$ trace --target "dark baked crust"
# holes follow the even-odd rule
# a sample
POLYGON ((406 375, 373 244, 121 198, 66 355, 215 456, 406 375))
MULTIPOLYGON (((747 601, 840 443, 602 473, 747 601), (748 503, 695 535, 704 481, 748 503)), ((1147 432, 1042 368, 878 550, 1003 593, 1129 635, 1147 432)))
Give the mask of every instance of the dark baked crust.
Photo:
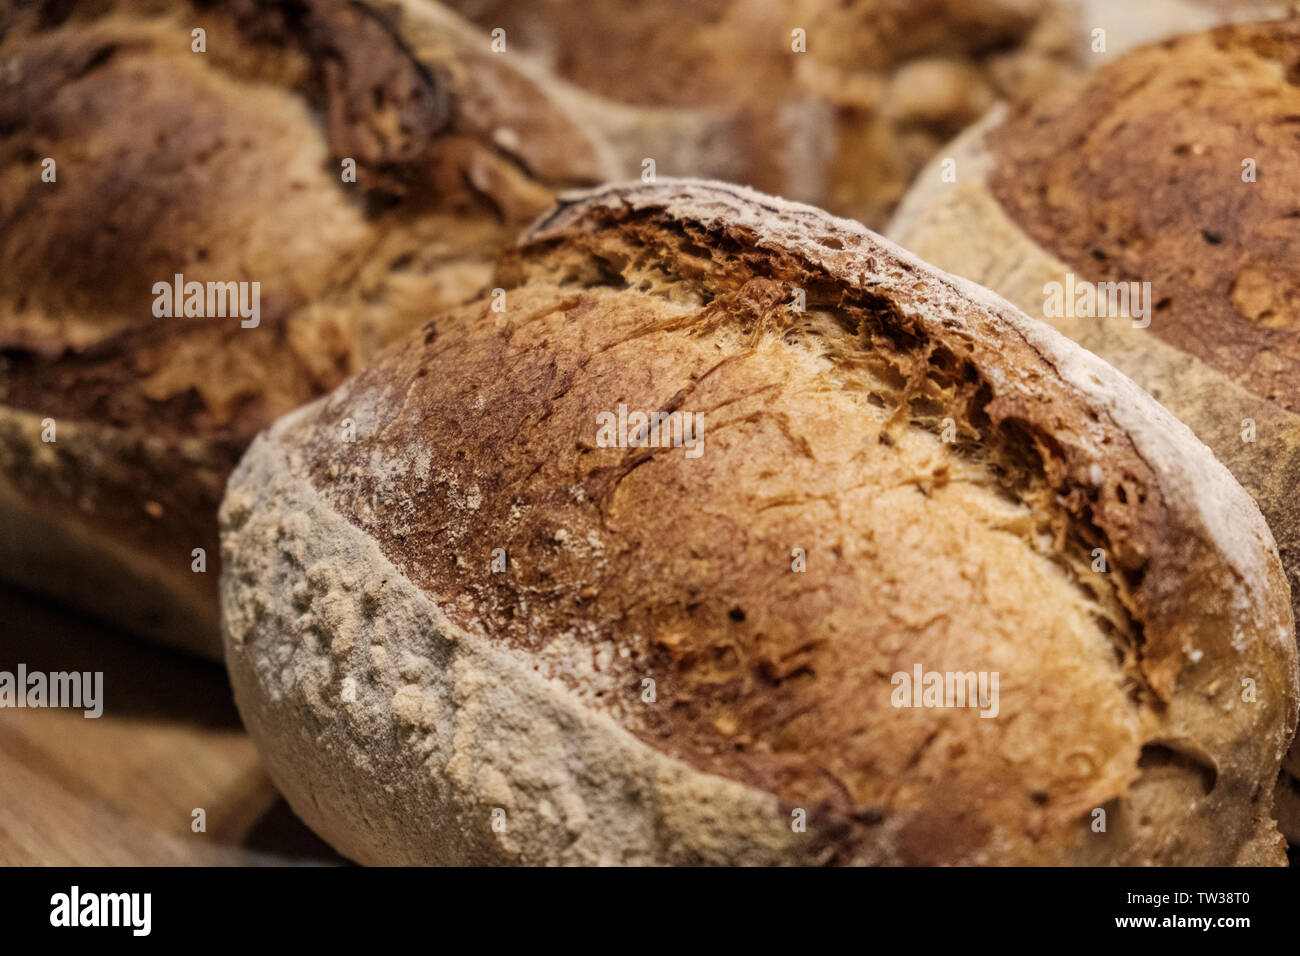
POLYGON ((1269 785, 1294 716, 1294 649, 1276 554, 1258 513, 1202 446, 1130 383, 996 301, 913 260, 855 225, 733 187, 685 182, 591 194, 539 222, 497 276, 511 304, 499 315, 487 299, 447 313, 276 434, 328 504, 356 525, 459 626, 512 648, 651 744, 698 767, 818 809, 828 859, 883 862, 1233 862, 1247 845, 1269 859, 1269 785), (1014 721, 964 721, 889 707, 889 674, 923 660, 973 670, 996 661, 1024 689, 1014 721), (635 408, 705 410, 712 445, 695 461, 678 450, 596 448, 594 415, 623 401, 635 408), (948 418, 961 436, 922 473, 905 471, 948 418), (1258 708, 1231 707, 1241 667, 1268 687, 1258 708), (1085 635, 1043 608, 1039 585, 1079 613, 1085 635), (1108 836, 1091 839, 1087 813, 1106 805, 1120 820, 1108 836), (805 575, 790 572, 790 548, 806 545, 821 567, 805 575), (666 703, 646 709, 637 703, 644 678, 654 678, 666 703), (495 547, 510 554, 509 574, 486 573, 495 547), (1094 547, 1110 556, 1110 574, 1088 573, 1094 547), (357 420, 357 442, 338 441, 342 418, 357 420), (972 489, 970 506, 952 504, 949 486, 972 489), (1001 519, 982 511, 996 498, 1013 510, 1001 519), (808 313, 790 310, 795 289, 806 291, 808 313), (1013 551, 980 536, 996 525, 1013 551))
POLYGON ((1300 19, 1225 27, 1135 51, 1072 84, 1014 109, 988 139, 996 161, 989 184, 1008 214, 1042 246, 1090 280, 1150 281, 1156 306, 1149 331, 1230 376, 1252 392, 1293 412, 1300 411, 1300 296, 1294 265, 1300 253, 1300 171, 1295 160, 1300 124, 1300 19), (1242 162, 1255 160, 1258 182, 1242 182, 1242 162))

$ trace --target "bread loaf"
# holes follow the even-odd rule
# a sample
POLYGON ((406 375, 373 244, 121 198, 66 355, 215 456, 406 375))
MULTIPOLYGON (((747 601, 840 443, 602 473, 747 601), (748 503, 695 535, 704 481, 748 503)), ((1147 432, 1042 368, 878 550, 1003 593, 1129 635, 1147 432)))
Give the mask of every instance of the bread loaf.
POLYGON ((476 30, 425 2, 128 2, 40 3, 7 12, 0 28, 0 399, 0 576, 106 616, 129 629, 218 657, 216 511, 226 477, 252 435, 278 416, 336 386, 383 344, 422 321, 428 309, 461 301, 488 281, 495 252, 551 201, 552 187, 602 180, 612 172, 604 150, 544 86, 485 49, 476 30), (199 283, 198 316, 180 308, 179 284, 188 307, 190 283, 199 283))
POLYGON ((495 294, 440 312, 337 391, 279 420, 255 440, 232 477, 221 511, 225 648, 237 705, 273 777, 300 817, 343 853, 364 863, 1272 864, 1286 860, 1272 813, 1272 786, 1296 720, 1296 649, 1285 582, 1269 531, 1248 496, 1185 427, 1114 369, 984 290, 935 270, 854 223, 741 188, 692 180, 571 195, 533 226, 498 269, 495 294))
MULTIPOLYGON (((1296 118, 1300 113, 1300 19, 1218 29, 1135 51, 1075 85, 1006 113, 998 111, 944 152, 952 159, 957 181, 945 183, 938 165, 922 174, 891 228, 891 236, 931 262, 995 289, 1034 317, 1041 317, 1127 374, 1191 427, 1255 498, 1269 523, 1288 573, 1292 600, 1300 604, 1300 321, 1294 262, 1300 254, 1300 175, 1296 163, 1296 118), (1137 303, 1137 321, 1114 313, 1107 287, 1089 308, 1087 291, 1098 283, 1124 283, 1114 290, 1137 303)), ((1300 812, 1282 820, 1290 838, 1300 843, 1300 812)))

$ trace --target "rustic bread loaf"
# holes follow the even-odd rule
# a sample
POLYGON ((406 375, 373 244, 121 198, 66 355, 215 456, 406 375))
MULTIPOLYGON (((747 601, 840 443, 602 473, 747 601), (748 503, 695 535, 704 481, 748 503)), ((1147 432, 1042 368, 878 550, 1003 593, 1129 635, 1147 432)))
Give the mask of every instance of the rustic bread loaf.
MULTIPOLYGON (((636 4, 620 0, 520 3, 513 0, 448 0, 487 33, 501 29, 509 54, 524 52, 570 82, 614 101, 652 108, 707 108, 734 116, 734 138, 753 141, 744 164, 726 177, 797 200, 812 202, 880 228, 918 170, 941 145, 980 116, 999 97, 1050 88, 1083 65, 1080 22, 1072 3, 1049 0, 670 0, 636 4)), ((719 177, 720 173, 661 143, 647 142, 645 157, 655 159, 659 174, 719 177)))
POLYGON ((335 387, 383 344, 422 321, 428 309, 460 301, 483 286, 498 248, 551 202, 552 186, 600 181, 611 172, 601 144, 586 133, 543 85, 481 47, 479 33, 443 10, 415 0, 392 4, 330 2, 39 3, 13 11, 0 29, 0 461, 0 576, 108 616, 130 629, 219 657, 216 512, 227 474, 252 436, 277 416, 335 387), (258 316, 157 316, 158 282, 169 288, 179 273, 186 283, 243 283, 250 312, 256 290, 258 316), (345 181, 345 160, 356 161, 355 181, 345 181))
MULTIPOLYGON (((1135 51, 1068 88, 1008 112, 997 111, 947 150, 957 181, 945 182, 939 165, 921 175, 890 230, 892 237, 941 267, 987 285, 1113 364, 1154 395, 1206 442, 1255 498, 1271 527, 1287 570, 1293 602, 1300 608, 1300 296, 1294 266, 1300 255, 1300 168, 1296 163, 1297 118, 1300 114, 1300 19, 1222 28, 1135 51), (1108 287, 1105 308, 1087 306, 1089 283, 1132 283, 1148 313, 1135 322, 1111 314, 1108 287), (1063 309, 1069 288, 1074 308, 1063 309)), ((1300 813, 1283 815, 1283 828, 1300 843, 1300 813)))
POLYGON ((1249 497, 1187 429, 1114 369, 984 290, 937 271, 852 222, 734 186, 688 180, 575 194, 535 225, 498 270, 498 294, 443 311, 334 393, 281 419, 254 441, 232 478, 221 510, 226 654, 237 703, 273 777, 298 814, 343 853, 365 863, 1281 863, 1286 858, 1271 812, 1278 767, 1296 721, 1296 649, 1286 585, 1269 531, 1249 497))

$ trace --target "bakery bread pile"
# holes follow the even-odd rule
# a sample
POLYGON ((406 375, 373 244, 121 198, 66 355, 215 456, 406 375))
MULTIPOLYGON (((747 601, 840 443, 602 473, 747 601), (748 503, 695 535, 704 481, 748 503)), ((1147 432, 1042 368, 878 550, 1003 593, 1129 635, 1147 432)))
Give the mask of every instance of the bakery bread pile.
POLYGON ((729 0, 656 4, 398 0, 34 0, 0 9, 0 577, 148 637, 226 661, 243 720, 293 809, 345 855, 370 863, 1279 864, 1300 832, 1300 786, 1279 771, 1296 728, 1298 689, 1292 594, 1300 595, 1300 517, 1289 497, 1300 458, 1294 282, 1297 23, 1242 25, 1117 55, 1133 38, 1245 15, 1254 0, 1169 0, 1131 18, 1108 0, 729 0), (1050 282, 1150 282, 1149 324, 1048 313, 1041 290, 1050 282), (724 179, 882 224, 929 159, 893 224, 905 251, 855 223, 724 179), (1104 19, 1112 52, 1093 56, 1089 27, 1104 19))
POLYGON ((1111 367, 982 290, 936 271, 853 223, 737 187, 684 180, 575 196, 538 222, 500 266, 493 295, 441 312, 344 386, 259 435, 233 477, 222 509, 223 601, 228 663, 242 717, 294 811, 347 856, 368 863, 501 863, 1258 864, 1284 861, 1270 794, 1296 719, 1296 649, 1284 578, 1269 532, 1250 499, 1188 430, 1111 367), (931 700, 931 673, 948 689, 931 700))
MULTIPOLYGON (((991 287, 1033 316, 1046 321, 1125 372, 1191 427, 1256 499, 1276 537, 1297 609, 1300 605, 1300 297, 1294 273, 1300 250, 1300 169, 1296 162, 1297 117, 1300 113, 1300 19, 1220 28, 1136 51, 1064 89, 1011 110, 998 110, 945 151, 955 161, 956 183, 945 183, 937 166, 922 174, 891 228, 891 236, 934 264, 991 287), (1123 316, 1109 309, 1112 288, 1131 302, 1123 316), (1088 304, 1088 289, 1098 283, 1113 283, 1088 304)), ((1300 842, 1300 757, 1294 755, 1278 799, 1290 838, 1300 842)))

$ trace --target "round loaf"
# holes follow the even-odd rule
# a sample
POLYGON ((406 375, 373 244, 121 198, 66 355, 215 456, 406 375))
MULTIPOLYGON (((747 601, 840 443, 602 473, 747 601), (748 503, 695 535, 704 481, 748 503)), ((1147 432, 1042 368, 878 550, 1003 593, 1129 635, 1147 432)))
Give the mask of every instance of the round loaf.
MULTIPOLYGON (((890 229, 891 236, 929 261, 994 289, 1033 316, 1043 319, 1126 373, 1191 427, 1256 499, 1277 540, 1295 606, 1300 605, 1300 315, 1294 263, 1300 258, 1300 175, 1295 150, 1300 108, 1300 24, 1300 18, 1216 29, 1132 52, 1074 85, 1009 111, 997 110, 946 150, 957 180, 947 183, 938 164, 921 174, 890 229), (1101 309, 1060 309, 1049 291, 1105 283, 1146 283, 1146 315, 1134 322, 1101 309)), ((1299 812, 1282 814, 1285 832, 1300 843, 1299 812)), ((1300 777, 1286 782, 1288 805, 1300 805, 1300 777)))
POLYGON ((343 853, 363 863, 552 863, 1209 864, 1284 862, 1284 845, 1271 816, 1274 779, 1296 721, 1296 650, 1285 582, 1269 531, 1248 496, 1185 427, 1117 371, 985 290, 937 271, 854 223, 737 187, 686 179, 572 195, 535 224, 497 270, 499 293, 441 312, 334 393, 281 419, 254 441, 232 478, 221 510, 225 651, 238 707, 274 779, 299 816, 343 853), (677 416, 639 430, 637 414, 677 416))
POLYGON ((280 415, 340 384, 381 346, 421 322, 428 308, 462 301, 488 281, 495 252, 552 201, 552 187, 599 181, 611 172, 604 151, 541 84, 481 47, 476 30, 423 2, 186 3, 121 0, 113 3, 35 3, 0 15, 0 350, 0 576, 104 616, 127 629, 219 658, 216 512, 226 477, 253 435, 280 415), (242 284, 259 315, 156 317, 157 283, 171 287, 179 274, 185 283, 242 284))

